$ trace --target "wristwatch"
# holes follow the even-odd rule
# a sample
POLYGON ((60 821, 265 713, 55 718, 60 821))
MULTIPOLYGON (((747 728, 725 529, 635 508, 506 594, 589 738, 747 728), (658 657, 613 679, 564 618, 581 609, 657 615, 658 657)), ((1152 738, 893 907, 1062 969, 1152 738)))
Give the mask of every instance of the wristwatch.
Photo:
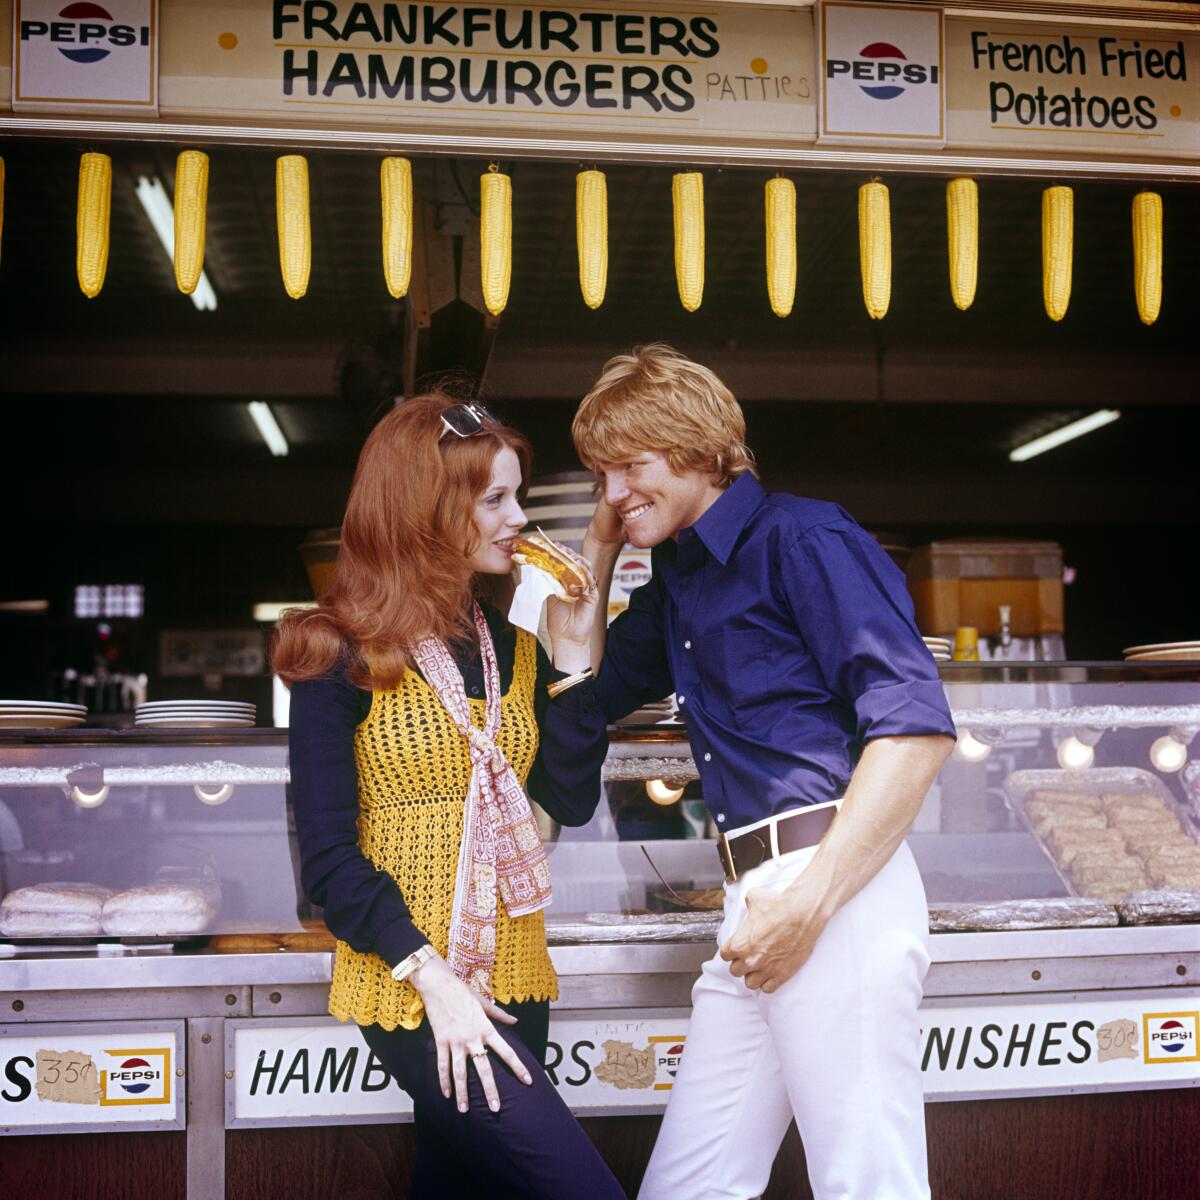
POLYGON ((391 971, 392 978, 398 982, 403 982, 422 965, 431 959, 437 956, 437 951, 431 944, 426 943, 398 963, 391 971))

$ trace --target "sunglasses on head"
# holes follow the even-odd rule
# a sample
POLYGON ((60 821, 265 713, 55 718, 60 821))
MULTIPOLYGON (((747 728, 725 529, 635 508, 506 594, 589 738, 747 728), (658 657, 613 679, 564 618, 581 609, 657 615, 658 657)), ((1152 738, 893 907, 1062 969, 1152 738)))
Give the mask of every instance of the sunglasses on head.
POLYGON ((482 432, 485 421, 496 422, 496 418, 482 405, 477 403, 451 405, 439 415, 443 426, 439 436, 439 441, 445 437, 447 433, 452 433, 460 438, 467 438, 482 432))

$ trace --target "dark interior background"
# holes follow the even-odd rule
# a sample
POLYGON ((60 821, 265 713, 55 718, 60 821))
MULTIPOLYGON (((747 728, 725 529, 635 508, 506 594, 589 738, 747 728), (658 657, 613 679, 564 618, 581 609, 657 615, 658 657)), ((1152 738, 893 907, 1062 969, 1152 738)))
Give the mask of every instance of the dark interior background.
MULTIPOLYGON (((885 321, 871 322, 860 299, 854 174, 798 172, 799 278, 795 311, 783 321, 769 311, 763 271, 763 171, 706 169, 707 284, 701 310, 684 313, 674 287, 669 165, 608 167, 610 278, 605 306, 590 312, 579 295, 574 238, 574 163, 506 163, 514 188, 513 286, 508 310, 496 321, 479 311, 477 251, 479 161, 427 159, 414 163, 424 264, 408 300, 390 300, 380 271, 377 155, 311 154, 313 266, 308 296, 293 302, 279 282, 272 152, 232 147, 212 149, 206 267, 220 300, 216 312, 200 312, 175 289, 170 263, 133 194, 138 175, 158 175, 171 192, 176 147, 115 145, 110 267, 102 295, 88 302, 78 290, 73 261, 78 145, 10 140, 0 146, 7 174, 0 275, 0 401, 3 405, 5 548, 0 600, 49 599, 47 614, 0 613, 0 694, 46 694, 52 670, 116 650, 118 668, 154 673, 162 628, 248 628, 255 601, 304 599, 310 594, 297 547, 311 528, 338 524, 360 441, 393 395, 445 369, 481 377, 485 398, 531 435, 542 474, 577 468, 568 435, 573 408, 608 356, 640 341, 666 339, 718 371, 743 402, 766 485, 841 501, 869 528, 899 534, 912 545, 965 533, 1056 539, 1077 576, 1067 591, 1067 649, 1072 659, 1119 659, 1121 646, 1200 635, 1187 578, 1197 539, 1198 354, 1193 322, 1200 290, 1200 191, 1166 184, 1164 310, 1154 327, 1140 324, 1132 298, 1131 183, 1076 183, 1075 276, 1070 312, 1055 325, 1041 303, 1040 180, 981 180, 980 284, 974 307, 955 311, 947 286, 944 180, 890 177, 894 248, 893 299, 885 321), (76 583, 144 583, 146 618, 118 623, 101 648, 93 623, 69 615, 76 583), (1030 436, 1105 405, 1123 411, 1118 423, 1023 465, 1008 462, 1007 451, 1030 436), (292 447, 287 458, 271 458, 245 410, 251 398, 269 401, 292 447)), ((155 681, 153 695, 197 691, 195 682, 155 681)), ((244 686, 266 702, 264 681, 244 686)))

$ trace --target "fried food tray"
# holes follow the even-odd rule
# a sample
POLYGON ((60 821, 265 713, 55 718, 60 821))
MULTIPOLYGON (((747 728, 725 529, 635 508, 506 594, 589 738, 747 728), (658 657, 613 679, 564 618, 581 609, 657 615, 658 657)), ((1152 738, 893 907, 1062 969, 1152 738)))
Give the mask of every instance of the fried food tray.
POLYGON ((1080 896, 1068 870, 1061 866, 1029 817, 1024 805, 1031 794, 1041 790, 1073 791, 1092 795, 1149 794, 1159 798, 1177 818, 1185 834, 1200 846, 1200 823, 1194 813, 1178 799, 1158 776, 1147 770, 1131 767, 1114 767, 1079 770, 1051 769, 1029 769, 1014 771, 1005 782, 1005 795, 1009 809, 1033 838, 1046 857, 1055 873, 1071 896, 1080 896))

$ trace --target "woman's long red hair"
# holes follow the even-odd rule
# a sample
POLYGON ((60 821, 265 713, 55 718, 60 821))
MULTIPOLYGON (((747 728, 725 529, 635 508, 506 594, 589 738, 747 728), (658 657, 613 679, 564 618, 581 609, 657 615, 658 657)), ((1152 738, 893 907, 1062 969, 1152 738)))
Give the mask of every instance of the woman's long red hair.
POLYGON ((479 536, 474 523, 474 507, 491 480, 495 455, 506 446, 517 453, 526 487, 533 457, 528 441, 516 431, 496 421, 486 421, 483 432, 466 438, 443 432, 441 413, 461 400, 445 392, 435 391, 399 402, 372 430, 360 454, 345 513, 334 582, 316 609, 287 611, 278 624, 271 655, 274 669, 286 683, 323 676, 347 653, 351 680, 360 686, 383 690, 397 685, 410 663, 407 647, 430 634, 448 642, 473 638, 470 599, 495 581, 482 575, 476 580, 467 561, 479 536))

